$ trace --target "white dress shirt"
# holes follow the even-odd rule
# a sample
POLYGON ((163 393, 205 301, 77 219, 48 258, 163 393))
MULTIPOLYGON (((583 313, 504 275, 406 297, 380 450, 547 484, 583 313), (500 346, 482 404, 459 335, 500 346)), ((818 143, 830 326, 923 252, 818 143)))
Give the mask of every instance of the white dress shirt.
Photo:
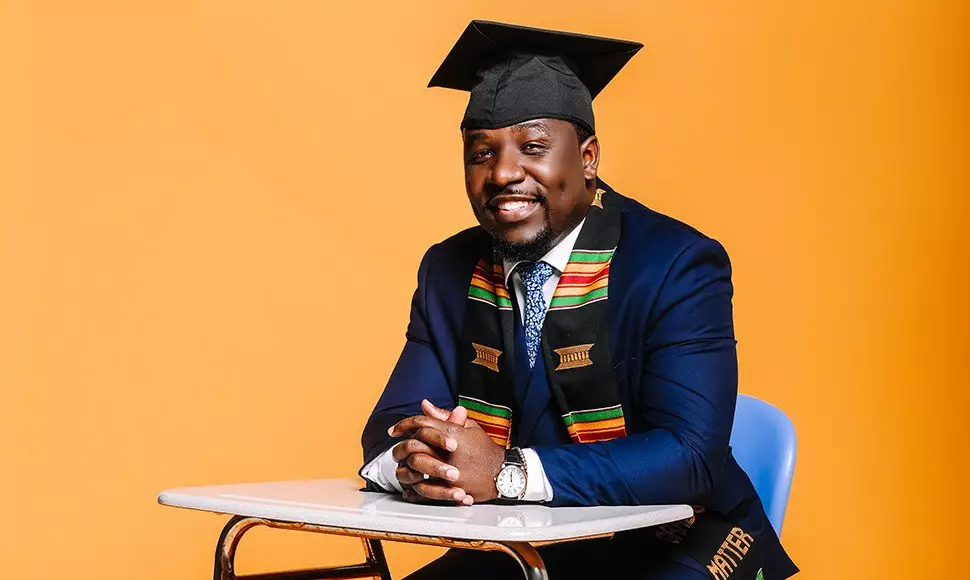
MULTIPOLYGON (((543 294, 547 310, 561 275, 568 261, 585 219, 566 236, 566 237, 540 259, 553 267, 553 273, 543 286, 543 294)), ((553 499, 553 491, 537 454, 530 448, 525 448, 521 450, 525 457, 527 476, 527 485, 523 500, 544 502, 553 499)), ((403 489, 395 474, 398 465, 392 455, 395 445, 373 460, 361 472, 362 476, 386 490, 401 492, 403 489)), ((520 316, 524 318, 526 295, 525 284, 517 274, 511 281, 515 294, 520 316)), ((511 275, 519 262, 504 261, 505 283, 508 289, 511 275)))

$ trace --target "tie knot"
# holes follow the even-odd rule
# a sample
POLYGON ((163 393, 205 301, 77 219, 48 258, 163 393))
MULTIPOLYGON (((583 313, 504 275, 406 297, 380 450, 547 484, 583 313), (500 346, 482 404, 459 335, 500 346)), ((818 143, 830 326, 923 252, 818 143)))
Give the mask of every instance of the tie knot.
POLYGON ((523 263, 520 267, 520 274, 527 288, 540 287, 550 278, 553 272, 552 266, 542 261, 532 262, 523 263))

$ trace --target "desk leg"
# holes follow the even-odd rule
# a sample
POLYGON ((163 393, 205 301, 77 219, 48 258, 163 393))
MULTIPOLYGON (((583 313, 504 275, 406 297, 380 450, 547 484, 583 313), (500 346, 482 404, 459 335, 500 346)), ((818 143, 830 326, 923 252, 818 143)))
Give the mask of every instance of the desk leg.
POLYGON ((380 540, 369 538, 361 538, 363 543, 368 563, 376 567, 380 574, 380 580, 391 580, 389 569, 387 564, 382 545, 380 540))
POLYGON ((214 567, 214 580, 235 580, 234 561, 236 549, 242 536, 251 528, 259 524, 258 520, 241 516, 232 516, 222 531, 216 548, 214 567))
POLYGON ((497 546, 500 550, 513 557, 519 564, 527 580, 548 580, 548 577, 543 560, 534 547, 530 544, 526 542, 497 542, 492 545, 497 546))
POLYGON ((390 574, 380 540, 375 538, 361 537, 366 555, 366 561, 362 564, 324 568, 265 573, 240 576, 236 575, 234 565, 235 554, 239 543, 243 535, 252 528, 260 525, 284 529, 301 529, 301 525, 284 523, 241 516, 234 516, 228 521, 221 534, 216 548, 213 580, 312 580, 372 578, 383 580, 391 580, 390 574))

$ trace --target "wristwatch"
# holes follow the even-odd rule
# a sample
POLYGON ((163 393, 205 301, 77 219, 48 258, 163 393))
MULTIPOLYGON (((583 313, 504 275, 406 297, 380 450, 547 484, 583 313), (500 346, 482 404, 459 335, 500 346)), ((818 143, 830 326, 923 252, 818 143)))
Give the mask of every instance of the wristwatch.
POLYGON ((527 485, 527 469, 524 455, 519 447, 511 447, 505 451, 505 458, 500 470, 495 479, 496 488, 500 499, 520 499, 524 497, 527 485))

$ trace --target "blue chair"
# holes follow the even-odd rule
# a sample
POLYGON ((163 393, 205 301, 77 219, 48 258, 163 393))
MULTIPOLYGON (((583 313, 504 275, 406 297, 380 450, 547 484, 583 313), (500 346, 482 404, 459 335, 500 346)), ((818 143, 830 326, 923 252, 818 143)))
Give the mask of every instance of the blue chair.
POLYGON ((730 443, 735 458, 751 480, 762 502, 768 517, 776 532, 780 536, 793 476, 796 453, 796 437, 793 423, 781 410, 762 400, 739 394, 730 443))

